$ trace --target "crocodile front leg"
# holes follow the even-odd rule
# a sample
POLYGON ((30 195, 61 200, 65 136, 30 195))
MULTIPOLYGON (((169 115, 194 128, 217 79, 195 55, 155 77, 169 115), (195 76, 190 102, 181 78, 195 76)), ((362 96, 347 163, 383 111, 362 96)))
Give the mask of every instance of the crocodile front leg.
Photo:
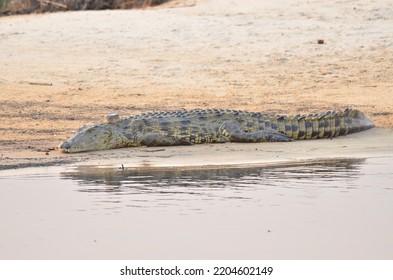
POLYGON ((230 142, 248 143, 257 142, 284 142, 293 141, 293 139, 275 130, 270 128, 266 128, 252 132, 245 132, 237 121, 226 121, 220 125, 219 129, 219 133, 227 137, 230 142))

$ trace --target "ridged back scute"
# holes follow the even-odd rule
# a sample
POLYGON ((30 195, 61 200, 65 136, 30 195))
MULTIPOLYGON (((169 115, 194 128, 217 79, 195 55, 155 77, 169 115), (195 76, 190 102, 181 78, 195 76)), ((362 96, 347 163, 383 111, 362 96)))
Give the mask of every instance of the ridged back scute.
MULTIPOLYGON (((319 114, 299 115, 301 114, 287 116, 237 110, 209 109, 201 109, 170 111, 153 112, 145 113, 128 117, 125 121, 130 122, 137 120, 143 121, 144 124, 150 127, 154 127, 166 129, 169 128, 173 130, 189 130, 185 123, 196 126, 200 125, 205 130, 211 127, 209 124, 218 123, 230 120, 237 121, 245 132, 251 132, 260 129, 268 128, 278 131, 295 140, 312 139, 331 138, 361 131, 374 127, 374 123, 358 110, 348 108, 344 110, 334 111, 329 111, 319 114), (165 127, 166 122, 170 123, 170 126, 165 127)), ((191 131, 188 133, 195 133, 191 131)))

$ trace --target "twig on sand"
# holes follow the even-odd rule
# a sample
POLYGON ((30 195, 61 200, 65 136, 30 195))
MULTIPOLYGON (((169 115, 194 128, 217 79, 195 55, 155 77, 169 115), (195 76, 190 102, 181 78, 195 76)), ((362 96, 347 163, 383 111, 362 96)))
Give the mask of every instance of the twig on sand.
POLYGON ((33 85, 48 86, 52 86, 53 84, 52 83, 38 82, 29 82, 29 85, 33 85))
POLYGON ((41 3, 49 4, 55 6, 60 7, 66 9, 68 9, 68 6, 64 4, 56 2, 57 1, 43 0, 37 0, 41 3))
POLYGON ((145 149, 147 150, 144 150, 144 152, 156 152, 165 151, 165 149, 161 149, 149 150, 145 149))

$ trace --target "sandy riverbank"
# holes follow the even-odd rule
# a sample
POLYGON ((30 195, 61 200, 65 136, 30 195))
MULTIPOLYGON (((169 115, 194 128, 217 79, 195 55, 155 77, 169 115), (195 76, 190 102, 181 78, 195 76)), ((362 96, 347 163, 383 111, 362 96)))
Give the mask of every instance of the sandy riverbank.
POLYGON ((362 155, 375 148, 380 155, 392 152, 391 129, 379 129, 333 140, 298 142, 282 145, 275 143, 252 145, 225 144, 216 146, 180 147, 157 149, 118 150, 76 155, 64 155, 53 149, 82 125, 101 121, 103 114, 114 112, 125 115, 155 110, 168 110, 212 107, 282 113, 306 113, 338 108, 353 107, 362 110, 380 127, 393 128, 393 36, 391 29, 393 22, 393 4, 389 1, 339 1, 327 2, 302 0, 265 2, 254 0, 242 1, 203 0, 199 1, 175 1, 159 7, 142 10, 75 12, 7 17, 0 18, 0 134, 0 169, 79 162, 103 162, 114 165, 134 162, 156 162, 155 158, 170 159, 180 165, 197 160, 198 164, 209 164, 212 153, 226 163, 254 163, 257 158, 276 160, 283 154, 294 159, 310 153, 342 156, 346 150, 349 157, 358 151, 362 155), (316 43, 323 38, 324 44, 316 43))

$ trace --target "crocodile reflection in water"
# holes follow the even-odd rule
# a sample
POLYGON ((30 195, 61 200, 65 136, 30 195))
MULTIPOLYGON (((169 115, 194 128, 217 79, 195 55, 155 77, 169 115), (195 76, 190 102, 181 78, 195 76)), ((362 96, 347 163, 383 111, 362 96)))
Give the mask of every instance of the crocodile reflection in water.
POLYGON ((136 170, 112 170, 89 167, 79 167, 76 171, 65 172, 61 173, 61 178, 67 180, 76 180, 81 188, 77 191, 86 192, 104 192, 111 193, 116 192, 126 194, 127 190, 154 191, 159 191, 163 188, 180 187, 193 188, 197 187, 210 188, 241 187, 254 186, 258 185, 265 186, 272 186, 276 185, 278 181, 290 184, 298 184, 304 181, 311 182, 315 181, 321 183, 348 179, 357 177, 359 172, 359 166, 363 163, 364 159, 341 159, 339 160, 328 160, 321 162, 310 162, 301 164, 275 167, 234 168, 218 169, 194 170, 148 170, 144 169, 136 170))

